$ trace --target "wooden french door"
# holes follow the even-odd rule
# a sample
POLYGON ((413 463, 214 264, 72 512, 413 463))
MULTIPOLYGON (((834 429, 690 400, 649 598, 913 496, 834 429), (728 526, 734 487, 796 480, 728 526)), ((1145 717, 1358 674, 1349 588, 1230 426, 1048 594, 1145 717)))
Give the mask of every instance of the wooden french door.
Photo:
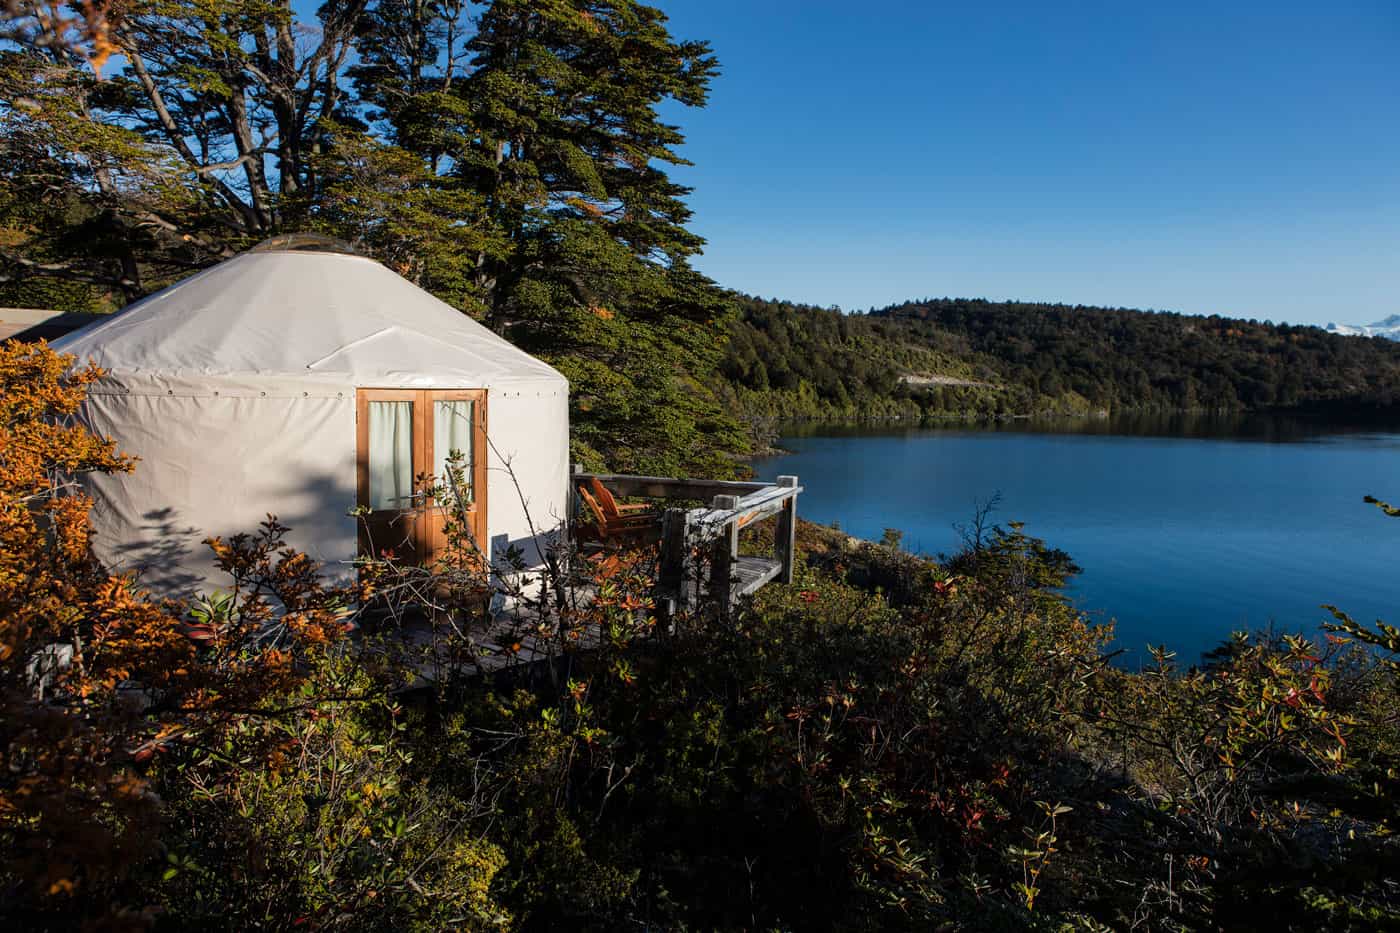
POLYGON ((431 495, 434 484, 447 483, 447 463, 452 451, 460 451, 464 459, 461 480, 451 491, 451 498, 481 550, 486 551, 486 389, 440 390, 362 389, 357 391, 357 459, 358 503, 369 511, 360 525, 361 550, 378 554, 391 551, 399 560, 428 563, 447 546, 446 521, 449 513, 431 495))

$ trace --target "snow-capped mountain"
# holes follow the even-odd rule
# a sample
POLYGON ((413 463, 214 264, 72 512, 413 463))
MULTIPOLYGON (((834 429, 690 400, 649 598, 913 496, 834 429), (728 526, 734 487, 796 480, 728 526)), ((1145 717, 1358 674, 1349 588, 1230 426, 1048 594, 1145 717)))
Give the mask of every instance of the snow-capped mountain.
POLYGON ((1380 337, 1392 340, 1400 341, 1400 314, 1394 314, 1381 321, 1368 325, 1352 325, 1328 323, 1325 329, 1329 332, 1346 336, 1357 336, 1380 337))

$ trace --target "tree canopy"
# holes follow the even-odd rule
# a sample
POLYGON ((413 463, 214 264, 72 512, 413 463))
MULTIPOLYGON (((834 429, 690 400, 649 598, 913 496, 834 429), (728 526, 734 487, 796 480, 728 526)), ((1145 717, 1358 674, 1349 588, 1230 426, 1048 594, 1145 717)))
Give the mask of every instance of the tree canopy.
POLYGON ((286 0, 154 0, 134 4, 102 34, 115 50, 103 76, 92 73, 84 52, 37 18, 27 29, 11 29, 0 58, 0 154, 11 168, 0 182, 0 302, 79 309, 121 306, 277 233, 309 229, 345 238, 417 283, 559 366, 573 382, 579 458, 599 466, 725 472, 742 439, 706 387, 721 350, 719 325, 732 311, 728 298, 688 264, 704 242, 688 228, 687 189, 670 179, 684 135, 659 115, 664 103, 703 107, 717 66, 708 44, 673 38, 661 11, 633 0, 471 3, 466 0, 329 0, 308 17, 286 0))

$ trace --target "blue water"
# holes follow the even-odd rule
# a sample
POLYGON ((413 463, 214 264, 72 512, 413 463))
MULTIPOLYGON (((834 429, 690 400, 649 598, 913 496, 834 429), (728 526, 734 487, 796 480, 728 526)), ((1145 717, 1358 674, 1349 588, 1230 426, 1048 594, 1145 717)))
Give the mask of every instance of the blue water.
POLYGON ((1400 622, 1400 522, 1361 502, 1365 493, 1400 504, 1400 428, 1358 428, 1271 418, 1201 419, 1179 418, 874 432, 853 430, 784 437, 779 445, 792 453, 754 464, 762 479, 796 473, 806 488, 799 505, 801 514, 861 537, 878 538, 886 527, 900 528, 907 548, 930 555, 956 550, 961 540, 954 526, 968 523, 980 502, 999 496, 992 520, 1026 522, 1026 531, 1069 553, 1084 571, 1067 590, 1077 605, 1103 621, 1112 620, 1127 664, 1143 660, 1147 644, 1165 644, 1190 663, 1236 630, 1314 631, 1329 616, 1319 605, 1333 602, 1359 619, 1400 622))

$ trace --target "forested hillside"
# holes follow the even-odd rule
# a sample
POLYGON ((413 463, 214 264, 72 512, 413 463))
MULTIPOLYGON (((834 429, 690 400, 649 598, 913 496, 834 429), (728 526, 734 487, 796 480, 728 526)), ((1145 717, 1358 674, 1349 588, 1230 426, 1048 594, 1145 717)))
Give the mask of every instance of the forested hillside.
POLYGON ((1241 410, 1332 408, 1356 412, 1391 410, 1400 400, 1400 347, 1389 341, 1341 337, 1314 327, 1135 310, 963 299, 913 301, 862 314, 745 298, 721 372, 733 383, 736 400, 750 418, 878 418, 901 416, 1004 416, 1047 412, 1241 410))
POLYGON ((842 418, 918 416, 922 405, 903 378, 908 373, 938 373, 972 381, 975 372, 957 353, 949 352, 932 343, 920 344, 904 340, 899 325, 865 316, 843 314, 839 311, 746 297, 740 301, 741 312, 731 328, 728 350, 720 368, 737 408, 752 417, 842 418))
POLYGON ((1002 377, 1053 397, 1069 391, 1080 394, 1096 407, 1170 409, 1257 409, 1339 403, 1368 407, 1388 407, 1400 400, 1400 350, 1386 341, 1347 339, 1311 326, 1280 325, 1220 317, 1046 304, 947 299, 903 304, 873 312, 871 316, 897 322, 911 338, 938 341, 951 334, 964 340, 972 352, 996 357, 1002 377))

